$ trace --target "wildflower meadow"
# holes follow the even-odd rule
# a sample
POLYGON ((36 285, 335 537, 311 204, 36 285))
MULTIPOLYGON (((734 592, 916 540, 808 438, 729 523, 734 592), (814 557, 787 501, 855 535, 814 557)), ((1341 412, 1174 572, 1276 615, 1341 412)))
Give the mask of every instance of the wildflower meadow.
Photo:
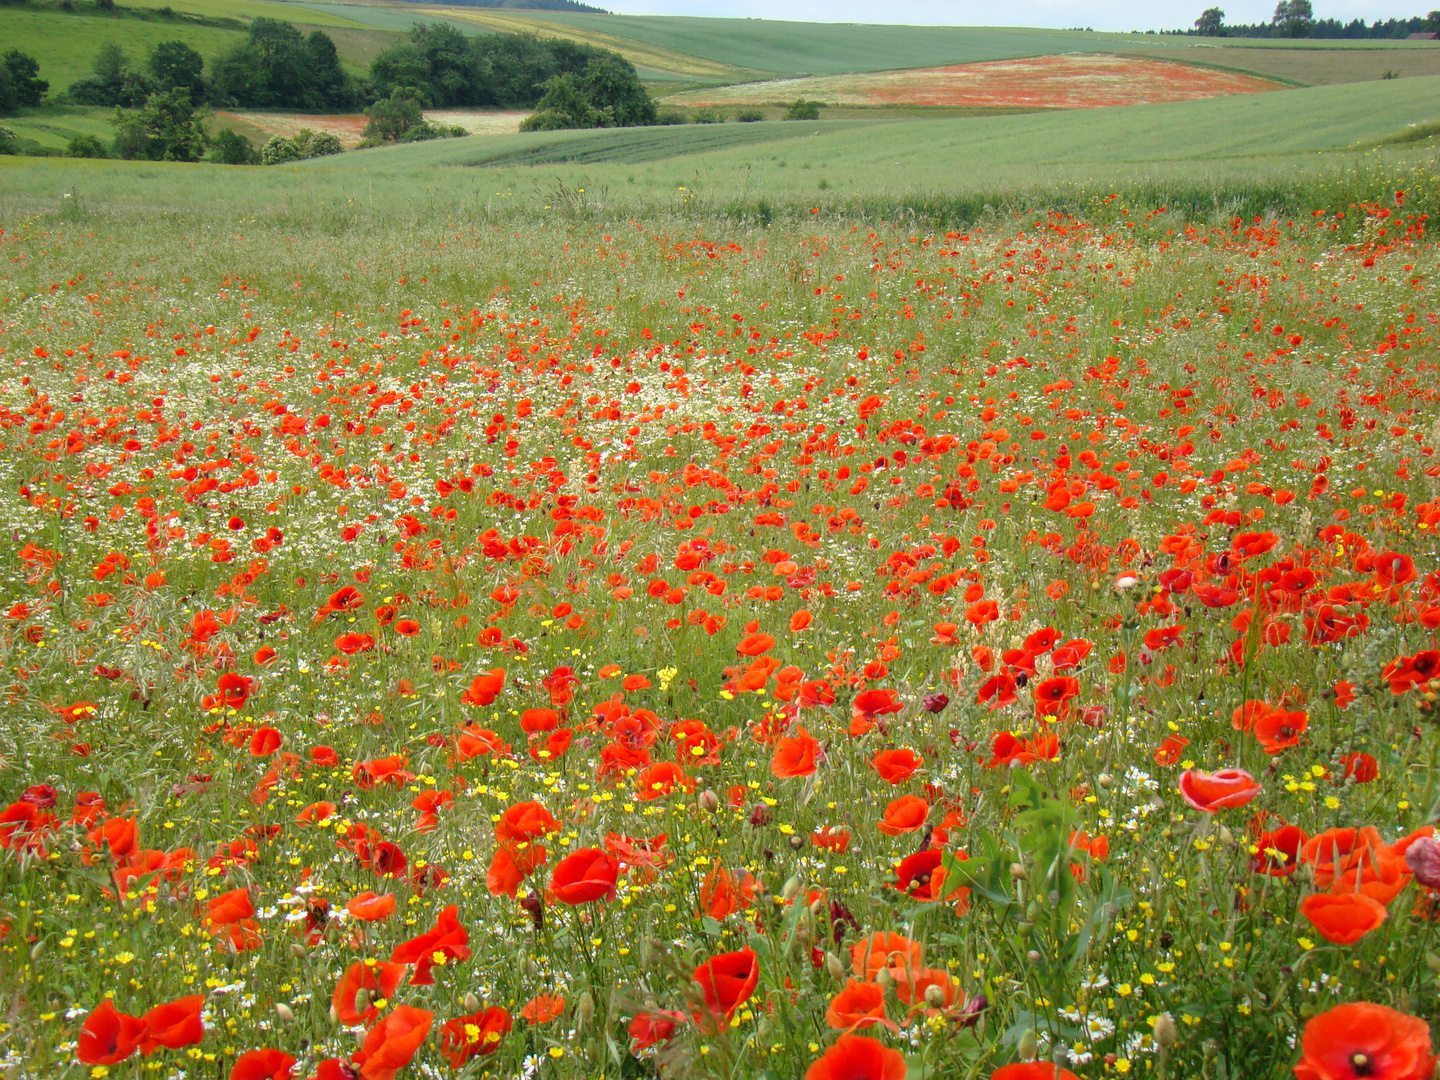
POLYGON ((770 226, 673 214, 424 221, 397 229, 203 217, 158 204, 37 214, 0 231, 0 694, 0 1075, 16 1079, 692 1078, 785 1080, 1429 1079, 1440 953, 1440 733, 1440 373, 1435 245, 1417 208, 1423 193, 1393 185, 1370 200, 1291 213, 1204 217, 1102 200, 1086 213, 996 211, 957 228, 821 215, 770 226))

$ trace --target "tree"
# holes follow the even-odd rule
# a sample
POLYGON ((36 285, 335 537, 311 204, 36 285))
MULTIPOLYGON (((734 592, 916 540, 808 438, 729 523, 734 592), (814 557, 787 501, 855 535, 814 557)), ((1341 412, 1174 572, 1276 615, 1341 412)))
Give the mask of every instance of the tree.
POLYGON ((606 126, 649 126, 658 122, 658 108, 640 80, 634 66, 616 53, 592 59, 586 67, 580 87, 593 107, 608 114, 609 122, 606 126))
POLYGON ((156 89, 161 91, 182 87, 189 91, 192 101, 198 104, 205 99, 206 85, 203 73, 204 61, 200 54, 189 45, 179 41, 167 41, 156 44, 147 60, 146 67, 154 81, 156 89))
POLYGON ((215 100, 250 107, 275 107, 319 110, 344 107, 355 103, 355 89, 341 67, 332 38, 318 29, 305 38, 293 24, 263 17, 252 22, 245 42, 218 56, 210 67, 215 100))
POLYGON ((107 148, 97 136, 86 134, 71 136, 67 144, 65 156, 73 158, 88 158, 103 159, 109 156, 107 148))
POLYGON ((75 81, 69 86, 68 95, 75 103, 87 105, 117 106, 130 108, 142 105, 152 89, 145 74, 130 68, 128 58, 121 48, 112 42, 107 42, 100 47, 92 64, 92 76, 75 81))
POLYGON ((423 120, 424 99, 421 92, 412 87, 401 87, 393 90, 388 98, 377 102, 365 111, 369 121, 363 133, 365 140, 395 141, 423 120))
POLYGON ((566 72, 550 78, 545 84, 545 93, 536 106, 536 112, 521 123, 521 132, 601 127, 608 126, 609 114, 593 107, 580 82, 572 73, 566 72))
POLYGON ((1307 36, 1314 24, 1313 11, 1310 0, 1279 0, 1272 21, 1280 30, 1284 36, 1295 38, 1307 36))
POLYGON ((187 89, 178 87, 172 90, 151 94, 141 108, 131 111, 117 109, 114 145, 116 154, 128 160, 176 161, 191 162, 198 161, 205 151, 208 143, 205 127, 205 115, 194 106, 187 89))
POLYGON ((261 162, 260 154, 256 151, 249 141, 237 132, 229 128, 221 130, 213 139, 210 152, 207 158, 211 162, 230 165, 255 165, 261 162))
POLYGON ((6 69, 10 86, 18 107, 35 107, 42 103, 49 88, 49 83, 39 78, 39 65, 35 58, 17 49, 11 49, 5 53, 0 62, 6 69))
POLYGON ((1218 8, 1210 8, 1203 11, 1199 19, 1195 21, 1194 26, 1200 35, 1213 37, 1226 35, 1223 25, 1225 12, 1218 8))
POLYGON ((788 109, 784 120, 815 120, 819 119, 820 102, 797 99, 788 109))

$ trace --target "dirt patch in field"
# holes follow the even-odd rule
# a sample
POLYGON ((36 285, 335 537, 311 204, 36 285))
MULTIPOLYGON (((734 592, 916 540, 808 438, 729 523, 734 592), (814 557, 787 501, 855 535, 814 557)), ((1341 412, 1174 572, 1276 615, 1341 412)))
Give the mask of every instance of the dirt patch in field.
POLYGON ((1154 59, 1140 59, 1103 54, 1075 54, 919 69, 778 80, 685 92, 665 99, 667 103, 701 106, 733 106, 807 98, 842 105, 907 105, 1071 109, 1187 100, 1281 89, 1280 84, 1263 78, 1154 59))
MULTIPOLYGON (((232 126, 253 137, 258 133, 263 140, 275 135, 293 137, 303 128, 335 134, 346 149, 352 149, 360 143, 368 119, 362 114, 339 115, 253 112, 255 111, 217 111, 216 116, 223 126, 232 126)), ((471 134, 480 135, 512 134, 518 131, 520 123, 529 113, 521 111, 433 110, 425 112, 426 119, 438 124, 462 126, 471 134)))

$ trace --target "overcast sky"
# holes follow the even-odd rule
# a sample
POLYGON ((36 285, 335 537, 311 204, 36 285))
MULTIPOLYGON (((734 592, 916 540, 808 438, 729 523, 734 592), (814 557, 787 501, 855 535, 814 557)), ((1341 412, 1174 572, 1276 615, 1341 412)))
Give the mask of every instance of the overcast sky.
MULTIPOLYGON (((1190 26, 1204 8, 1215 4, 1217 0, 1159 0, 1149 3, 1123 3, 1112 0, 1011 0, 1003 5, 955 0, 889 0, 881 5, 869 0, 591 0, 615 13, 754 17, 811 21, 907 23, 921 25, 1002 25, 1063 28, 1088 26, 1096 30, 1176 29, 1190 26)), ((1339 6, 1317 1, 1313 4, 1317 18, 1336 18, 1344 21, 1422 15, 1432 7, 1440 7, 1440 0, 1418 0, 1413 9, 1361 2, 1339 6)), ((1274 11, 1274 2, 1220 2, 1228 23, 1251 23, 1269 20, 1274 11)))

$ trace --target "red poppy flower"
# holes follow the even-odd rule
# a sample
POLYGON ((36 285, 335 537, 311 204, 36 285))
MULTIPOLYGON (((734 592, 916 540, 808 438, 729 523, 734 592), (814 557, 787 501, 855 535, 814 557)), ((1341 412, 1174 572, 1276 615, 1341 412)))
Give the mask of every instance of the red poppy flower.
POLYGON ((684 1014, 667 1010, 656 1010, 649 1012, 641 1012, 634 1017, 628 1026, 628 1032, 632 1039, 632 1051, 636 1053, 662 1042, 667 1042, 673 1037, 676 1026, 685 1020, 684 1014))
POLYGON ((1289 711, 1282 709, 1272 709, 1255 719, 1252 731, 1266 753, 1273 756, 1299 744, 1301 736, 1308 727, 1308 715, 1302 711, 1289 711))
POLYGON ((541 1025, 552 1021, 563 1015, 566 1005, 565 997, 540 992, 522 1007, 519 1015, 532 1025, 541 1025))
POLYGON ((912 750, 904 748, 878 752, 871 760, 871 766, 883 780, 892 785, 898 785, 911 777, 923 765, 923 759, 912 750))
POLYGON ((1306 833, 1297 826, 1286 825, 1272 831, 1259 831, 1255 837, 1254 846, 1260 850, 1251 857, 1251 868, 1253 872, 1279 877, 1289 876, 1294 873, 1298 865, 1300 851, 1308 838, 1306 833))
POLYGON ((255 910, 247 889, 239 888, 216 896, 207 901, 206 920, 214 926, 225 926, 255 917, 255 910))
POLYGON ((1427 1080, 1435 1070, 1436 1059, 1431 1054, 1430 1028, 1424 1021, 1377 1004, 1357 1002, 1341 1005, 1311 1018, 1306 1024, 1301 1041, 1302 1060, 1294 1066, 1296 1080, 1427 1080))
POLYGON ((559 862, 552 873, 550 888, 558 902, 573 906, 613 896, 619 871, 618 864, 612 856, 598 848, 584 848, 576 851, 559 862))
POLYGON ((533 800, 510 805, 502 814, 500 822, 495 824, 495 834, 498 841, 516 843, 530 841, 558 831, 561 826, 542 804, 533 800))
POLYGON ((488 672, 475 676, 472 680, 469 687, 462 695, 462 701, 466 704, 476 707, 490 706, 503 688, 506 673, 504 669, 494 669, 488 672))
POLYGON ((1221 809, 1242 806, 1251 801, 1260 791, 1261 787, 1247 771, 1239 769, 1226 769, 1210 774, 1193 768, 1181 774, 1178 783, 1180 794, 1193 807, 1207 813, 1213 813, 1221 809))
POLYGON ((249 751, 252 756, 262 757, 270 755, 279 749, 283 741, 281 734, 274 727, 262 726, 252 734, 249 744, 249 751))
POLYGON ((76 1052, 77 1060, 86 1065, 109 1065, 125 1060, 138 1048, 147 1028, 144 1019, 127 1015, 116 1010, 111 999, 107 998, 85 1018, 80 1030, 76 1052))
POLYGON ((140 1050, 146 1057, 161 1047, 178 1049, 201 1042, 205 1033, 201 1018, 201 1012, 204 1000, 203 995, 192 995, 153 1007, 144 1015, 145 1031, 140 1040, 140 1050))
POLYGON ((905 968, 917 970, 923 967, 923 943, 914 941, 901 934, 880 932, 873 934, 854 945, 851 951, 852 965, 855 975, 866 980, 873 980, 881 968, 905 968))
POLYGON ((924 826, 930 811, 930 804, 918 796, 906 795, 892 801, 887 805, 883 818, 877 825, 878 830, 888 835, 895 836, 905 833, 917 831, 924 826))
POLYGON ((643 801, 650 801, 669 794, 678 787, 691 792, 696 783, 673 762, 659 762, 644 769, 636 778, 636 797, 643 801))
POLYGON ((416 969, 411 981, 411 985, 431 985, 434 981, 431 969, 439 956, 451 960, 466 960, 472 953, 468 946, 468 933, 457 917, 458 906, 452 904, 443 909, 439 915, 435 927, 425 933, 400 944, 391 953, 390 962, 398 964, 415 964, 416 969))
POLYGON ((236 710, 242 709, 248 699, 252 685, 252 679, 232 672, 224 672, 217 680, 217 695, 219 699, 217 705, 236 710))
POLYGON ((872 689, 862 691, 856 695, 852 703, 852 719, 849 731, 851 735, 857 737, 869 731, 878 718, 900 712, 904 706, 898 699, 896 691, 889 689, 872 689))
POLYGON ((244 1053, 236 1060, 229 1075, 229 1080, 291 1080, 296 1058, 275 1049, 260 1049, 244 1053))
POLYGON ((520 884, 539 867, 545 865, 548 859, 548 853, 544 847, 533 843, 500 843, 493 855, 486 876, 487 889, 494 895, 515 896, 520 884))
POLYGON ((898 1031, 898 1026, 885 1015, 885 992, 877 982, 857 982, 852 978, 848 978, 845 987, 831 1001, 825 1016, 826 1023, 833 1028, 847 1032, 881 1024, 893 1031, 898 1031))
POLYGON ((459 1069, 472 1057, 489 1055, 497 1050, 505 1034, 512 1030, 513 1020, 508 1011, 501 1007, 493 1006, 480 1012, 455 1018, 444 1024, 441 1029, 441 1054, 446 1057, 453 1068, 459 1069))
POLYGON ((1176 735, 1169 735, 1155 750, 1153 756, 1158 765, 1167 766, 1175 764, 1180 758, 1184 748, 1190 744, 1187 737, 1176 735))
POLYGON ((433 1021, 433 1015, 430 1011, 402 1005, 371 1028, 360 1049, 351 1059, 361 1066, 360 1077, 364 1080, 393 1080, 399 1070, 408 1064, 427 1036, 433 1021))
POLYGON ((771 765, 772 773, 778 778, 786 778, 812 775, 816 770, 816 763, 820 744, 802 726, 795 737, 780 738, 776 743, 771 765))
POLYGON ((1299 910, 1326 940, 1336 944, 1348 945, 1358 941, 1381 924, 1387 916, 1386 908, 1375 899, 1363 893, 1348 892, 1339 894, 1317 893, 1306 897, 1300 902, 1299 910))
POLYGON ((373 636, 367 633, 351 632, 339 636, 335 639, 334 646, 339 652, 350 655, 373 650, 375 646, 375 640, 373 636))
POLYGON ((845 1034, 807 1069, 803 1080, 905 1080, 908 1069, 904 1056, 899 1051, 888 1048, 873 1038, 852 1034, 845 1034))
POLYGON ((695 969, 693 975, 703 994, 705 1007, 709 1015, 697 1011, 693 1014, 696 1022, 706 1029, 713 1030, 721 1020, 727 1021, 751 995, 758 983, 759 969, 757 954, 750 948, 715 956, 695 969))
POLYGON ((776 639, 771 635, 757 632, 749 634, 737 644, 736 651, 740 656, 755 657, 769 651, 775 644, 776 639))
POLYGON ((398 963, 382 963, 356 962, 349 967, 338 982, 332 994, 332 1003, 340 1023, 348 1026, 367 1025, 379 1015, 380 1009, 373 1003, 391 998, 406 973, 405 965, 398 963), (356 1008, 357 992, 363 988, 368 992, 371 1003, 363 1012, 356 1008))

